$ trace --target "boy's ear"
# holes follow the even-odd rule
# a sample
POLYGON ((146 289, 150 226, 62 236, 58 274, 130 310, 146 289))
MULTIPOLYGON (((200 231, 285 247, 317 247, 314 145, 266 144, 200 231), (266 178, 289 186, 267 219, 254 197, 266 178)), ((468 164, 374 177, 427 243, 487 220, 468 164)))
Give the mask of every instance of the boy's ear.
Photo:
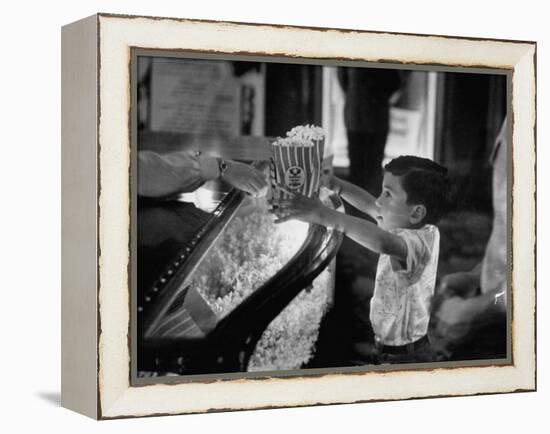
POLYGON ((423 221, 423 220, 426 216, 427 212, 427 210, 425 206, 421 204, 417 204, 419 205, 414 205, 409 217, 412 224, 417 224, 423 221))

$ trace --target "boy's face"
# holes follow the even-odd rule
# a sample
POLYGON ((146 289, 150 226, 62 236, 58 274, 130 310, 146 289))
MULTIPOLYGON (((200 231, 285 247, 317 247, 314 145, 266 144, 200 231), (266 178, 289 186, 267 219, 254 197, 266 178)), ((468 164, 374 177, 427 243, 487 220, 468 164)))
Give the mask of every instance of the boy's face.
POLYGON ((418 222, 415 216, 416 206, 407 204, 407 194, 403 188, 401 182, 401 178, 390 173, 386 172, 383 180, 382 191, 375 203, 377 207, 377 213, 376 220, 381 228, 387 230, 399 228, 410 228, 415 226, 418 222))

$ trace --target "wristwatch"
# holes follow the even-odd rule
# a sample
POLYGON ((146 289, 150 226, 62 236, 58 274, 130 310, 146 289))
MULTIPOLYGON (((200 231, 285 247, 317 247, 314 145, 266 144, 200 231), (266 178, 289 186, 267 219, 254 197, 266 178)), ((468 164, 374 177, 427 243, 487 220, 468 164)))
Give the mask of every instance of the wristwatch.
POLYGON ((228 163, 223 159, 219 158, 218 159, 218 164, 219 174, 219 178, 222 178, 225 173, 229 167, 228 163))

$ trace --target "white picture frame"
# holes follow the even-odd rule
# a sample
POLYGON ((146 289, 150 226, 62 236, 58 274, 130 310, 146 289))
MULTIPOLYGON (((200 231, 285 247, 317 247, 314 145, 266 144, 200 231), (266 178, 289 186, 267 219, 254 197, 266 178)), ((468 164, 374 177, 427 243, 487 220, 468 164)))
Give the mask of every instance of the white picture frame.
POLYGON ((63 189, 62 406, 97 419, 190 413, 418 398, 530 391, 536 389, 535 310, 535 259, 536 225, 535 206, 536 44, 532 42, 509 41, 327 29, 99 14, 63 27, 63 97, 62 101, 63 189), (129 133, 131 100, 129 67, 132 47, 161 50, 252 56, 265 56, 430 66, 445 68, 482 68, 508 70, 511 80, 512 191, 512 238, 511 281, 512 352, 511 363, 502 365, 447 367, 409 370, 336 372, 312 376, 230 379, 133 386, 130 373, 131 360, 129 340, 130 308, 130 172, 131 150, 129 133))

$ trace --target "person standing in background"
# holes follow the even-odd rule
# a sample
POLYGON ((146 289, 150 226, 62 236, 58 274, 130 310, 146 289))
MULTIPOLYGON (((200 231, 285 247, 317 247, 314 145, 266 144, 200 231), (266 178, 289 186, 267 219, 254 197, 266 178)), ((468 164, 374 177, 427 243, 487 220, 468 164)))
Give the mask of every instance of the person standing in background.
POLYGON ((402 86, 399 71, 390 69, 379 69, 356 67, 339 67, 338 72, 338 78, 345 95, 344 120, 347 132, 348 146, 348 154, 350 162, 350 182, 376 194, 381 190, 382 164, 384 156, 384 150, 389 130, 390 97, 402 86))
POLYGON ((434 323, 432 336, 439 341, 440 351, 443 357, 459 360, 482 358, 497 358, 506 357, 507 349, 507 288, 508 284, 507 223, 508 188, 507 177, 508 129, 505 117, 489 160, 493 168, 492 180, 493 204, 493 224, 491 233, 482 262, 469 271, 459 272, 444 276, 436 293, 437 298, 434 304, 434 323))

